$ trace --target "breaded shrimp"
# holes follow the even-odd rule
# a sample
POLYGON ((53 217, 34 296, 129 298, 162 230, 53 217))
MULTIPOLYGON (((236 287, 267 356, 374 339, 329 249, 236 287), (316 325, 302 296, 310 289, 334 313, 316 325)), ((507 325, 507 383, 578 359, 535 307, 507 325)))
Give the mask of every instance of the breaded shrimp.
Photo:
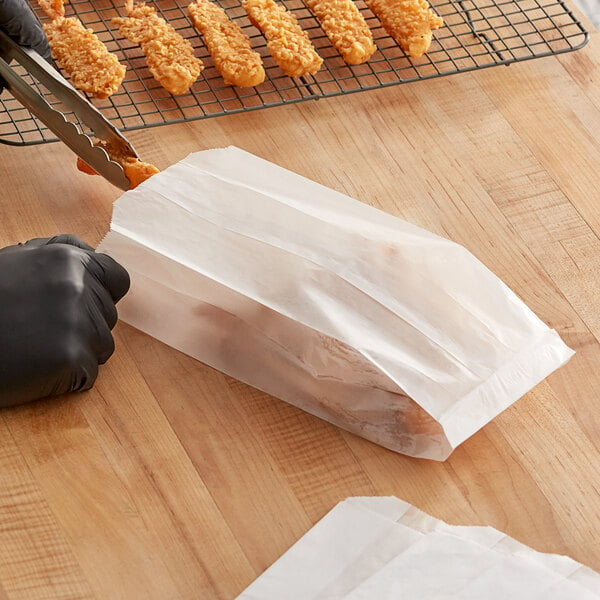
POLYGON ((372 33, 364 18, 352 0, 305 0, 308 6, 317 18, 332 44, 339 52, 346 63, 352 65, 361 64, 369 60, 377 48, 373 41, 372 33))
POLYGON ((108 97, 118 89, 125 75, 126 69, 118 60, 115 54, 111 53, 95 34, 92 29, 88 29, 75 17, 65 18, 63 0, 39 0, 39 4, 50 19, 43 27, 53 55, 60 67, 67 73, 75 87, 97 98, 103 99, 108 97))
POLYGON ((216 67, 223 76, 225 83, 243 87, 250 87, 258 85, 264 81, 265 73, 260 55, 252 49, 250 40, 236 23, 231 20, 220 6, 209 0, 196 0, 188 5, 188 11, 195 26, 202 34, 207 47, 214 61, 216 67))
POLYGON ((387 33, 396 40, 404 51, 412 58, 417 58, 421 56, 429 49, 432 38, 432 29, 436 29, 443 25, 443 19, 435 14, 430 8, 427 0, 364 0, 371 11, 378 17, 387 33))
MULTIPOLYGON (((108 147, 101 143, 96 144, 104 147, 112 160, 120 164, 123 168, 124 174, 131 184, 129 189, 133 189, 141 183, 155 174, 159 172, 159 169, 153 165, 142 161, 136 157, 124 156, 117 152, 112 152, 108 147)), ((77 168, 82 172, 91 175, 98 175, 98 173, 78 156, 77 161, 77 168)))
POLYGON ((121 162, 125 174, 131 185, 129 189, 133 189, 153 175, 159 172, 159 169, 153 165, 142 161, 136 158, 124 158, 121 162))
POLYGON ((242 0, 242 4, 252 22, 265 36, 267 40, 267 48, 278 65, 289 77, 297 77, 316 73, 321 67, 323 60, 319 55, 312 44, 307 33, 300 27, 295 16, 281 5, 276 4, 274 0, 242 0))
POLYGON ((118 27, 121 34, 133 43, 138 44, 141 48, 146 58, 147 65, 154 78, 169 92, 174 95, 179 95, 187 92, 204 68, 202 61, 194 55, 194 50, 189 41, 185 39, 170 25, 158 15, 153 7, 143 3, 133 6, 133 0, 127 0, 126 7, 128 17, 123 18, 117 17, 112 20, 118 27))

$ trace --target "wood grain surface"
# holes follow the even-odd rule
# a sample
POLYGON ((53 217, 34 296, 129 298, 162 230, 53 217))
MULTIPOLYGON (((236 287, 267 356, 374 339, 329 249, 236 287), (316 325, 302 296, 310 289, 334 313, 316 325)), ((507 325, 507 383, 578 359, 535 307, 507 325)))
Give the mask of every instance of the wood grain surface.
MULTIPOLYGON (((222 374, 119 322, 115 330, 116 351, 90 392, 42 401, 0 412, 0 600, 46 599, 150 600, 201 599, 231 600, 339 501, 350 495, 395 495, 452 524, 490 524, 540 551, 566 554, 600 571, 600 38, 596 33, 584 49, 570 54, 370 92, 129 133, 140 155, 163 169, 193 151, 232 144, 464 245, 512 288, 577 353, 574 358, 456 450, 445 463, 406 458, 354 436, 222 374)), ((58 233, 73 233, 95 246, 108 230, 112 204, 120 192, 99 178, 77 173, 72 152, 58 144, 21 148, 1 147, 0 246, 58 233)))

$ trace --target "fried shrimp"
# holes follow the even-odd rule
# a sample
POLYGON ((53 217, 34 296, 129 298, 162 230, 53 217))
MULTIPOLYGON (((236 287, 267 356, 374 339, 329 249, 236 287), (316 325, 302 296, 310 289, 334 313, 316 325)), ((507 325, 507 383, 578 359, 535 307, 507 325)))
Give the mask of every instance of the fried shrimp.
POLYGON ((273 58, 283 71, 290 77, 297 77, 316 73, 321 67, 323 60, 316 51, 307 34, 299 25, 295 16, 281 5, 276 4, 274 0, 242 0, 242 4, 252 22, 265 36, 267 40, 267 47, 273 58))
MULTIPOLYGON (((98 141, 94 144, 105 149, 111 160, 115 161, 122 166, 124 173, 130 184, 130 189, 133 189, 141 183, 155 174, 159 172, 159 169, 150 163, 141 161, 139 158, 125 154, 118 148, 104 142, 98 141)), ((82 159, 78 156, 77 161, 77 168, 84 173, 92 175, 97 175, 96 171, 91 167, 82 159)))
POLYGON ((443 19, 435 14, 430 8, 427 0, 364 0, 371 11, 378 17, 387 33, 396 40, 404 51, 412 58, 417 58, 423 55, 429 49, 432 38, 432 29, 437 29, 443 25, 443 19))
MULTIPOLYGON (((159 171, 155 166, 149 163, 146 163, 136 158, 124 158, 120 163, 126 176, 130 183, 130 189, 133 189, 159 171)), ((78 157, 77 162, 77 168, 82 172, 91 175, 98 175, 95 170, 90 167, 85 161, 78 157)))
POLYGON ((59 66, 67 73, 74 86, 94 97, 102 99, 110 96, 119 88, 125 75, 126 69, 98 38, 92 30, 87 28, 75 17, 65 17, 63 0, 39 0, 39 4, 50 20, 43 25, 52 53, 59 66))
POLYGON ((125 174, 131 185, 130 189, 133 189, 153 175, 159 172, 159 169, 153 165, 142 161, 136 158, 124 158, 121 162, 125 174))
POLYGON ((250 40, 236 23, 231 20, 220 6, 209 0, 196 0, 188 5, 188 11, 195 26, 201 33, 216 67, 223 77, 225 83, 242 87, 253 87, 263 82, 265 78, 265 73, 260 55, 252 49, 250 40))
POLYGON ((158 15, 153 7, 143 3, 134 6, 133 0, 128 0, 126 7, 128 17, 123 18, 119 17, 113 18, 113 23, 118 26, 120 33, 130 41, 140 46, 146 58, 146 63, 153 77, 168 91, 175 96, 187 92, 204 68, 202 61, 194 55, 194 50, 189 41, 185 39, 170 25, 158 15))
POLYGON ((317 18, 332 44, 338 51, 346 63, 352 65, 361 64, 369 60, 377 48, 373 41, 373 37, 370 29, 364 18, 352 0, 306 0, 308 6, 317 18))

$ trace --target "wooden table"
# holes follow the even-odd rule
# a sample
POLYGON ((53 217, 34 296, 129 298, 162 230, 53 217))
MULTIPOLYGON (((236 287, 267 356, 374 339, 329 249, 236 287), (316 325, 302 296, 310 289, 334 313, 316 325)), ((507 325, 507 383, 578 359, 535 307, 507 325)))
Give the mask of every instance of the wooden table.
MULTIPOLYGON (((0 599, 232 599, 340 500, 351 495, 395 495, 452 524, 490 524, 540 551, 564 553, 600 571, 600 36, 596 34, 584 49, 570 54, 380 90, 129 134, 141 156, 163 168, 196 150, 232 144, 465 245, 501 278, 578 353, 573 359, 457 449, 445 464, 407 458, 363 440, 236 381, 119 322, 115 330, 116 351, 90 392, 48 400, 0 412, 0 599)), ((3 149, 0 245, 68 231, 96 245, 109 228, 112 203, 120 193, 104 181, 77 173, 73 154, 60 144, 3 149)))

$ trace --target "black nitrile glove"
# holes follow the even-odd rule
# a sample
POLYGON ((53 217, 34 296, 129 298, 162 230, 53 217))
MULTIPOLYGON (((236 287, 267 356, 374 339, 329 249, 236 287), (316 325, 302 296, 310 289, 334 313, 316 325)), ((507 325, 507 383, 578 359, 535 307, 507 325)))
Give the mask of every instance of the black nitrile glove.
MULTIPOLYGON (((46 37, 43 31, 39 21, 26 0, 0 0, 0 28, 21 46, 32 48, 51 63, 51 57, 50 48, 46 37)), ((4 86, 0 77, 0 93, 4 86)))
POLYGON ((116 304, 129 289, 129 277, 125 269, 107 255, 95 252, 92 248, 71 235, 60 235, 50 238, 36 239, 0 250, 0 407, 10 406, 49 396, 92 388, 97 376, 99 364, 105 363, 115 350, 111 331, 117 321, 116 304))

